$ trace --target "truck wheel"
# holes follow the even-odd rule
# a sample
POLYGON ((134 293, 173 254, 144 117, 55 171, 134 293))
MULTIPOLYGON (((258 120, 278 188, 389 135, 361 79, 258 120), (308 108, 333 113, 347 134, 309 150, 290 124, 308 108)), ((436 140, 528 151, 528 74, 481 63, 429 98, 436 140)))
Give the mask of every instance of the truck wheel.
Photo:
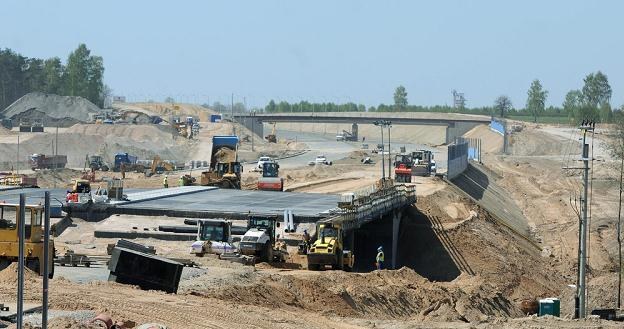
POLYGON ((320 265, 318 264, 308 264, 308 270, 314 271, 318 271, 320 269, 320 265))

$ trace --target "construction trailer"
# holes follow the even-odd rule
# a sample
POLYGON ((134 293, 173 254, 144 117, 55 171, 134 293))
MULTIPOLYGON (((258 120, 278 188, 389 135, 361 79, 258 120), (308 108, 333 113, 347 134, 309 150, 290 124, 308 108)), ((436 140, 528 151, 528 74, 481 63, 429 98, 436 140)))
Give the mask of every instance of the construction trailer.
POLYGON ((275 161, 266 161, 262 163, 262 176, 258 179, 257 190, 278 191, 284 191, 284 179, 279 176, 279 164, 275 161))
POLYGON ((201 177, 200 184, 204 186, 218 186, 224 188, 229 188, 240 189, 241 173, 243 168, 238 159, 237 149, 239 141, 238 136, 213 136, 212 141, 212 149, 209 170, 201 173, 201 177))
POLYGON ((42 219, 43 220, 44 207, 40 205, 26 205, 24 209, 26 218, 20 218, 20 204, 0 203, 0 271, 8 266, 13 262, 18 262, 19 252, 19 246, 18 227, 22 221, 25 221, 24 244, 25 255, 24 265, 40 275, 44 275, 44 249, 48 247, 48 268, 49 278, 52 278, 54 274, 54 253, 55 255, 54 241, 50 239, 49 244, 45 247, 43 239, 44 231, 42 219))
POLYGON ((239 246, 240 253, 244 255, 255 257, 255 262, 259 261, 264 262, 284 262, 287 254, 285 250, 278 245, 276 235, 276 231, 279 226, 278 217, 274 215, 268 215, 250 214, 248 218, 247 231, 243 236, 239 246))
POLYGON ((419 150, 411 153, 413 162, 412 171, 412 176, 429 176, 436 173, 436 164, 433 153, 428 150, 419 150))
POLYGON ((64 168, 67 163, 67 155, 58 155, 48 156, 44 154, 32 154, 30 157, 30 165, 32 170, 43 169, 51 169, 64 168))
POLYGON ((329 266, 333 269, 349 271, 354 267, 354 258, 351 250, 345 250, 344 233, 340 224, 328 222, 319 222, 317 225, 317 239, 312 244, 307 254, 308 270, 319 270, 329 266))
POLYGON ((218 254, 218 255, 235 253, 236 249, 233 244, 232 229, 232 222, 227 220, 207 219, 199 219, 197 222, 197 237, 195 242, 191 246, 190 253, 200 257, 206 254, 218 254))
POLYGON ((412 179, 412 171, 414 162, 411 154, 399 154, 395 156, 394 168, 395 174, 395 182, 405 182, 410 183, 412 179))
POLYGON ((0 175, 0 185, 12 186, 31 187, 38 187, 38 182, 36 177, 29 177, 25 175, 21 174, 8 173, 8 174, 0 175))

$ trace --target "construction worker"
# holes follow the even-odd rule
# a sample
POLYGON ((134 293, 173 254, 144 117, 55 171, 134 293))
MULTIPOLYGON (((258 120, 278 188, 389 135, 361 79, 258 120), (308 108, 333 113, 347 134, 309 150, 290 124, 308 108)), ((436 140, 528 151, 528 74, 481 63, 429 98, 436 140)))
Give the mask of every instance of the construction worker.
POLYGON ((180 186, 184 186, 184 181, 183 176, 180 176, 178 180, 178 185, 180 186))
POLYGON ((310 246, 310 236, 307 230, 304 230, 303 237, 305 248, 306 255, 309 250, 310 246))
POLYGON ((377 250, 376 263, 377 270, 379 270, 383 269, 384 261, 385 257, 384 253, 383 248, 382 246, 379 246, 377 250))
POLYGON ((163 181, 163 186, 164 188, 168 188, 168 175, 165 175, 163 181))
POLYGON ((120 168, 122 179, 125 179, 125 164, 126 163, 122 162, 120 168))

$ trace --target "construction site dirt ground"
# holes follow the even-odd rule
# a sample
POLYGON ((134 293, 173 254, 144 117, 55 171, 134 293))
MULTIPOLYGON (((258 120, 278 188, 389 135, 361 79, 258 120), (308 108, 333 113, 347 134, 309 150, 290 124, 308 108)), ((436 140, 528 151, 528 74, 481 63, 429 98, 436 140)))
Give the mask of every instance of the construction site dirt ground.
MULTIPOLYGON (((129 320, 136 323, 159 322, 174 328, 561 328, 621 328, 618 323, 593 319, 572 321, 574 290, 567 286, 575 283, 578 221, 570 202, 570 195, 580 187, 579 171, 562 170, 579 152, 580 146, 572 132, 565 128, 525 125, 522 131, 512 135, 510 155, 500 155, 497 142, 484 146, 482 162, 520 208, 527 219, 538 248, 496 223, 486 211, 438 178, 431 177, 415 178, 418 196, 417 204, 404 213, 399 244, 399 269, 354 273, 335 271, 307 271, 304 266, 273 266, 263 263, 252 267, 208 257, 196 258, 188 254, 190 243, 140 239, 134 242, 155 246, 158 254, 175 258, 190 258, 200 264, 201 269, 187 270, 177 294, 141 290, 135 287, 97 280, 86 283, 78 283, 59 275, 50 282, 50 309, 71 311, 90 310, 109 313, 117 320, 129 320), (561 297, 563 319, 548 317, 525 317, 519 307, 523 299, 561 297)), ((617 245, 615 241, 615 221, 617 217, 617 186, 613 161, 602 152, 603 162, 595 162, 590 247, 589 308, 614 307, 616 281, 617 245)), ((379 156, 373 156, 374 165, 361 165, 362 151, 354 151, 343 159, 335 159, 333 166, 301 166, 280 170, 288 187, 297 192, 338 193, 352 191, 369 185, 379 178, 381 165, 379 156)), ((93 231, 107 222, 93 223, 75 220, 74 225, 56 239, 59 251, 70 249, 94 255, 105 255, 104 246, 116 240, 93 238, 93 231)), ((15 274, 0 272, 0 299, 9 301, 15 298, 15 274)), ((126 180, 129 187, 160 187, 163 176, 147 178, 130 172, 126 180)), ((28 278, 26 296, 28 302, 40 302, 41 280, 33 276, 28 278)), ((68 176, 56 178, 39 171, 49 183, 60 184, 70 176, 80 172, 67 169, 56 174, 68 176)), ((360 254, 359 261, 372 267, 376 243, 360 254)), ((495 138, 495 133, 483 128, 477 128, 466 135, 478 138, 495 138)), ((245 188, 254 188, 258 173, 247 172, 244 177, 245 188)), ((140 226, 150 220, 121 216, 110 223, 126 221, 140 226)), ((155 218, 153 224, 172 221, 177 223, 183 219, 155 218)), ((293 254, 291 262, 305 266, 305 260, 293 254)), ((598 135, 594 144, 598 144, 605 139, 598 135)), ((66 319, 52 319, 61 323, 72 322, 66 319)), ((73 268, 78 274, 89 269, 73 268)), ((296 144, 292 149, 306 148, 296 144)))

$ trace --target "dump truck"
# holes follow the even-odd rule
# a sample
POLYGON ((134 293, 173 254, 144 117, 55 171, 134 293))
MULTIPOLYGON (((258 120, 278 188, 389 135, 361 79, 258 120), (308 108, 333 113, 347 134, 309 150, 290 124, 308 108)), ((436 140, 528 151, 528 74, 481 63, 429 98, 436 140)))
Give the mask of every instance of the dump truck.
POLYGON ((201 173, 201 177, 200 184, 206 186, 218 186, 224 188, 231 188, 240 189, 241 173, 243 168, 238 159, 237 148, 239 140, 237 136, 213 136, 212 141, 212 149, 209 170, 201 173))
POLYGON ((433 154, 430 150, 419 150, 412 153, 413 164, 412 171, 412 176, 429 176, 436 173, 436 165, 433 154))
POLYGON ((284 179, 279 176, 279 164, 274 161, 266 161, 262 163, 262 176, 258 180, 257 186, 258 190, 277 191, 284 191, 284 179))
POLYGON ((233 244, 232 232, 232 225, 231 221, 210 219, 199 219, 197 222, 197 237, 195 242, 191 246, 190 253, 200 257, 204 256, 206 254, 231 254, 236 252, 236 249, 233 244))
POLYGON ((323 269, 327 266, 331 266, 334 269, 349 271, 353 268, 354 262, 352 251, 344 249, 344 239, 341 225, 336 223, 326 222, 319 222, 317 225, 317 240, 313 242, 307 255, 308 267, 309 270, 318 270, 323 269))
POLYGON ((44 248, 48 248, 49 255, 48 264, 49 278, 52 278, 54 274, 54 241, 50 238, 49 245, 45 246, 43 242, 43 237, 44 231, 42 225, 44 207, 40 205, 26 205, 24 210, 26 218, 20 218, 20 208, 19 204, 0 203, 0 271, 8 266, 13 262, 17 262, 19 257, 18 234, 18 225, 25 219, 25 242, 24 246, 25 254, 24 265, 40 275, 44 275, 44 248))
POLYGON ((255 257, 255 261, 268 262, 284 262, 287 254, 285 249, 278 245, 276 235, 276 230, 279 226, 278 219, 275 215, 268 216, 255 214, 251 214, 248 218, 247 232, 243 236, 239 245, 239 249, 241 254, 255 257))
POLYGON ((32 154, 30 157, 30 165, 32 170, 41 169, 53 169, 64 168, 67 163, 67 155, 61 155, 47 156, 44 154, 32 154))
POLYGON ((400 154, 395 156, 394 166, 395 170, 395 182, 405 182, 410 183, 412 179, 412 170, 414 162, 411 155, 405 154, 400 154))
POLYGON ((136 156, 130 155, 127 153, 115 153, 113 171, 117 172, 121 171, 123 165, 123 170, 127 172, 132 171, 143 172, 145 167, 137 162, 138 158, 136 156))

